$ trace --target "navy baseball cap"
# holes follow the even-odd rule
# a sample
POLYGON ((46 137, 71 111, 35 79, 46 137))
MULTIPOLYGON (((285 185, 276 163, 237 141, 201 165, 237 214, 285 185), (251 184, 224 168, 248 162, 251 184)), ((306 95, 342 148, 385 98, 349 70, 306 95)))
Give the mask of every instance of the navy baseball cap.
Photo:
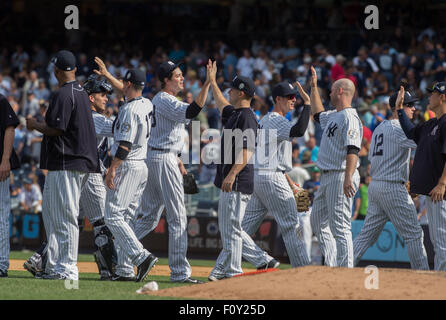
POLYGON ((252 79, 242 76, 237 76, 232 80, 231 85, 231 87, 235 89, 239 90, 243 92, 250 97, 253 97, 255 93, 256 87, 252 79))
POLYGON ((272 95, 274 102, 275 100, 275 98, 279 96, 281 97, 285 97, 291 95, 297 95, 297 88, 294 88, 291 83, 285 82, 281 82, 274 86, 274 87, 272 91, 272 95))
MULTIPOLYGON (((420 100, 415 96, 411 95, 410 92, 406 91, 405 90, 403 105, 413 104, 415 102, 420 100)), ((395 108, 395 105, 398 94, 398 92, 395 92, 389 99, 389 104, 392 109, 395 108)))
POLYGON ((76 66, 76 59, 73 53, 69 51, 65 50, 60 50, 51 61, 53 62, 58 69, 65 71, 73 71, 76 66))
POLYGON ((169 78, 169 77, 171 74, 181 63, 175 63, 171 61, 166 61, 159 65, 157 72, 158 73, 158 77, 162 82, 164 78, 169 78))
POLYGON ((432 93, 433 92, 439 92, 441 94, 446 94, 446 82, 437 82, 432 88, 428 88, 426 89, 427 91, 432 93))
POLYGON ((134 84, 141 86, 145 86, 146 76, 144 72, 140 69, 132 69, 128 70, 123 80, 128 81, 134 84))

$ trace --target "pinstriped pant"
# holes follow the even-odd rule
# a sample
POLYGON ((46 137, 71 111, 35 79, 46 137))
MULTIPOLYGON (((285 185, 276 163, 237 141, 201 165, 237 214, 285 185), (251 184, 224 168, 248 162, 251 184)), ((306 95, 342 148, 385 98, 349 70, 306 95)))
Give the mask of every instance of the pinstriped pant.
POLYGON ((45 272, 49 274, 58 274, 66 276, 69 280, 78 280, 78 272, 77 265, 79 230, 78 226, 79 202, 82 187, 88 177, 87 173, 75 171, 49 171, 45 181, 42 205, 42 216, 44 223, 48 242, 47 261, 45 272))
POLYGON ((267 263, 272 259, 268 254, 258 247, 249 235, 255 233, 268 212, 274 217, 278 224, 283 238, 292 267, 304 266, 310 263, 306 250, 305 245, 302 240, 302 228, 298 214, 295 199, 284 174, 281 172, 260 172, 256 170, 254 176, 254 192, 247 206, 243 220, 242 226, 243 252, 243 257, 257 267, 267 263))
MULTIPOLYGON (((320 185, 313 202, 312 212, 310 217, 312 230, 316 235, 320 244, 321 251, 324 256, 328 266, 349 267, 353 267, 353 247, 351 229, 351 221, 353 198, 347 198, 344 194, 343 187, 345 171, 331 171, 321 174, 320 185)), ((355 190, 358 190, 360 177, 356 169, 352 178, 355 190)))
POLYGON ((102 175, 103 174, 97 173, 90 173, 86 182, 82 190, 80 200, 80 212, 79 217, 87 217, 91 224, 104 217, 105 204, 106 194, 106 190, 102 175))
POLYGON ((134 272, 131 265, 139 266, 149 255, 149 253, 138 240, 133 230, 133 226, 135 218, 135 208, 137 208, 147 180, 147 167, 144 161, 140 160, 124 160, 116 170, 115 185, 115 189, 112 190, 107 188, 106 201, 104 218, 106 224, 114 236, 118 257, 118 265, 124 265, 128 267, 117 271, 118 274, 126 276, 129 275, 133 276, 134 272))
POLYGON ((429 270, 427 256, 423 242, 423 231, 417 219, 417 213, 413 201, 408 193, 404 184, 396 182, 372 181, 369 186, 368 192, 369 204, 366 217, 361 231, 354 240, 354 265, 356 265, 368 248, 376 242, 386 223, 389 219, 395 227, 399 235, 403 238, 404 242, 407 247, 412 269, 429 270))
POLYGON ((439 270, 446 271, 446 202, 445 200, 435 203, 433 203, 430 197, 426 197, 428 223, 430 236, 431 241, 433 245, 435 254, 434 259, 434 269, 439 270))
POLYGON ((9 267, 10 239, 9 230, 10 204, 11 204, 9 187, 10 183, 10 178, 0 182, 0 270, 7 271, 9 267))
MULTIPOLYGON (((242 237, 242 228, 241 226, 246 207, 251 196, 243 193, 234 191, 230 192, 222 192, 221 190, 220 194, 218 212, 218 223, 222 241, 223 248, 218 257, 215 265, 210 275, 232 277, 243 272, 241 267, 243 242, 242 237)), ((247 235, 252 240, 252 239, 247 235)))
POLYGON ((138 239, 142 239, 156 227, 158 223, 165 206, 166 209, 166 217, 168 225, 169 238, 168 251, 168 261, 171 272, 170 281, 181 281, 190 277, 192 271, 189 263, 186 257, 188 244, 187 231, 187 222, 186 209, 184 203, 184 195, 183 178, 178 167, 178 163, 177 156, 173 153, 168 153, 150 150, 147 161, 148 173, 148 181, 142 197, 140 210, 143 216, 135 221, 135 233, 138 239))

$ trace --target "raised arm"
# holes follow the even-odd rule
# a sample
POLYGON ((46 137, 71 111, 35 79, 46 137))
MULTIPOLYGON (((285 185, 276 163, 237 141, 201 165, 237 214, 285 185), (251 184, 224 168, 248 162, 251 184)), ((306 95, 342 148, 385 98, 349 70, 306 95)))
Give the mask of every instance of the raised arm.
POLYGON ((217 84, 216 79, 216 75, 217 71, 216 62, 212 62, 214 63, 208 64, 207 69, 208 76, 210 80, 210 83, 212 88, 213 96, 220 114, 222 114, 222 111, 224 107, 230 104, 223 95, 220 89, 217 84))
POLYGON ((98 66, 99 70, 96 69, 92 70, 97 74, 105 77, 112 85, 118 92, 119 94, 123 95, 122 91, 124 86, 122 82, 109 73, 106 67, 104 62, 99 57, 95 57, 94 61, 95 61, 98 66))
POLYGON ((299 82, 296 82, 297 87, 299 91, 300 95, 304 102, 304 105, 303 110, 298 120, 295 125, 291 128, 290 133, 290 137, 300 137, 304 135, 309 123, 310 113, 311 105, 310 107, 311 102, 309 97, 305 91, 303 89, 299 82))
POLYGON ((310 101, 311 105, 311 111, 312 115, 314 115, 324 111, 324 109, 319 93, 317 85, 317 75, 315 70, 313 66, 311 66, 311 71, 312 75, 311 80, 311 97, 310 101))
POLYGON ((407 116, 403 109, 404 95, 404 88, 405 87, 401 86, 396 100, 395 105, 400 123, 403 130, 408 139, 410 139, 414 140, 415 134, 415 127, 407 116))

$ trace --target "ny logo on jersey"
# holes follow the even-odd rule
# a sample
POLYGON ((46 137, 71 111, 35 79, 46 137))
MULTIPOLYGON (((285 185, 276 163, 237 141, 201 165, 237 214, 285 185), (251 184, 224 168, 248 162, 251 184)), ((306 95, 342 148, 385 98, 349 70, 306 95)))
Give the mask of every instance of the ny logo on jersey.
POLYGON ((331 122, 328 127, 327 130, 327 136, 330 137, 334 136, 334 134, 337 129, 338 128, 336 123, 332 122, 331 122))
POLYGON ((438 125, 434 127, 430 134, 430 135, 434 136, 436 133, 438 129, 438 125))

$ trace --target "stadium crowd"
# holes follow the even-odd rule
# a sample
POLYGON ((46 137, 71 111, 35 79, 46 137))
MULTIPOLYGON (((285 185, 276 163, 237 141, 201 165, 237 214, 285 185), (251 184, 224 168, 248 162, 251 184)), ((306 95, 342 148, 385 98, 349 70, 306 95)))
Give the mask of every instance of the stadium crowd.
MULTIPOLYGON (((243 48, 232 46, 222 40, 204 40, 185 44, 171 40, 168 47, 159 46, 152 52, 144 52, 140 49, 129 54, 117 45, 102 55, 108 69, 115 77, 121 78, 129 68, 139 68, 145 71, 147 83, 142 95, 150 99, 160 90, 160 84, 155 74, 159 64, 167 60, 184 62, 181 67, 185 76, 185 89, 180 98, 191 102, 199 92, 206 75, 205 65, 209 57, 217 61, 218 71, 218 82, 222 90, 227 89, 227 84, 236 74, 253 78, 257 87, 252 107, 259 119, 272 109, 271 88, 277 83, 285 80, 291 83, 299 81, 305 89, 309 89, 310 65, 314 66, 318 75, 320 92, 326 109, 330 109, 328 96, 331 83, 339 78, 350 78, 357 87, 353 105, 360 115, 364 127, 362 148, 360 152, 361 186, 358 191, 352 215, 354 219, 363 218, 367 208, 368 164, 367 157, 373 130, 384 120, 391 116, 388 101, 389 97, 401 83, 421 100, 416 104, 415 123, 426 121, 434 115, 427 109, 426 88, 437 82, 446 80, 446 53, 442 40, 431 26, 418 34, 408 36, 401 27, 396 26, 391 41, 375 42, 361 46, 353 55, 344 55, 321 43, 308 47, 302 47, 294 36, 283 42, 279 41, 254 40, 243 48)), ((57 46, 50 50, 36 43, 31 47, 16 46, 0 48, 0 93, 6 96, 14 110, 19 116, 20 124, 15 131, 14 147, 20 158, 22 167, 11 181, 11 196, 19 196, 24 179, 29 179, 37 186, 43 187, 45 173, 38 169, 42 135, 36 131, 27 131, 25 119, 30 116, 43 119, 51 94, 58 84, 52 72, 53 65, 51 59, 58 50, 57 46)), ((290 175, 307 189, 318 190, 319 170, 313 165, 316 161, 322 132, 320 126, 311 119, 306 133, 303 137, 295 139, 293 147, 293 163, 295 167, 290 175)), ((204 111, 199 117, 202 131, 208 129, 221 130, 220 116, 210 93, 204 111)), ((77 78, 82 84, 95 68, 94 55, 88 50, 77 52, 77 78)), ((214 165, 199 165, 200 183, 212 182, 214 165)), ((106 112, 109 117, 116 116, 121 98, 114 93, 109 99, 106 112)), ((294 110, 286 116, 291 121, 296 121, 304 102, 298 98, 294 110)), ((209 142, 202 140, 201 147, 209 142)), ((424 205, 419 205, 421 213, 424 205)), ((99 55, 103 52, 94 50, 99 55)))

